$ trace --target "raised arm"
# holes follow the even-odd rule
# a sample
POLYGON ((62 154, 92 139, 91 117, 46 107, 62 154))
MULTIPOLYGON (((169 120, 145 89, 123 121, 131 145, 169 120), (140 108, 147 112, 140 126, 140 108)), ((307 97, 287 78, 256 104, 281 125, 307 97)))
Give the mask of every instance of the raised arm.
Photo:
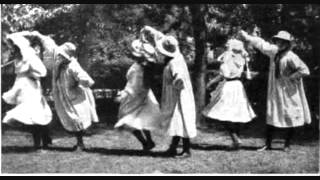
POLYGON ((253 46, 263 53, 264 54, 270 57, 274 56, 278 51, 278 47, 275 45, 270 43, 259 37, 249 35, 248 33, 242 30, 241 29, 240 34, 241 36, 253 46))
POLYGON ((22 32, 18 32, 10 34, 10 36, 17 36, 26 37, 31 36, 38 37, 41 42, 46 50, 47 50, 51 51, 57 47, 58 47, 53 39, 49 36, 43 35, 37 31, 31 31, 33 32, 27 31, 20 31, 22 32))
POLYGON ((30 33, 32 35, 30 36, 35 36, 39 38, 45 49, 51 52, 53 52, 58 46, 53 39, 49 36, 43 35, 37 31, 34 31, 30 33))
POLYGON ((26 31, 22 31, 24 32, 15 33, 8 35, 8 39, 10 39, 19 47, 22 58, 22 60, 16 64, 16 73, 20 73, 29 72, 31 76, 32 77, 37 78, 46 76, 47 71, 45 67, 42 62, 36 54, 35 50, 31 47, 29 41, 23 36, 29 33, 26 31))
POLYGON ((154 45, 156 41, 157 41, 164 37, 164 34, 161 32, 149 26, 145 26, 142 30, 141 28, 140 35, 140 37, 143 42, 147 42, 152 44, 154 45), (152 42, 150 42, 150 40, 154 41, 152 42), (149 39, 150 38, 151 38, 153 39, 149 39))

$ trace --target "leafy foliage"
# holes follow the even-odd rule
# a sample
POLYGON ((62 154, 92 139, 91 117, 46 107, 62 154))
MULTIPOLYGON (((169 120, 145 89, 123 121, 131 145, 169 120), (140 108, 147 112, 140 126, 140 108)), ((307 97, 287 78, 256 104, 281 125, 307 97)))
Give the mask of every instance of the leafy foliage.
MULTIPOLYGON (((287 30, 295 36, 296 40, 295 50, 309 66, 312 73, 319 72, 319 66, 318 61, 320 44, 319 17, 320 5, 314 4, 201 4, 200 9, 203 13, 200 18, 205 21, 205 27, 196 27, 192 25, 192 15, 189 8, 195 5, 181 4, 2 4, 1 18, 2 30, 2 58, 7 57, 4 34, 24 30, 37 30, 43 34, 50 35, 59 45, 69 40, 78 46, 78 57, 81 65, 89 72, 96 82, 96 87, 103 88, 123 88, 126 81, 125 76, 127 68, 134 62, 126 56, 129 51, 128 47, 133 39, 137 38, 140 29, 145 25, 150 25, 168 34, 174 35, 178 38, 181 50, 190 66, 193 67, 199 59, 195 59, 196 51, 207 52, 202 49, 195 49, 194 28, 202 28, 202 41, 211 43, 217 57, 220 54, 227 39, 236 36, 239 29, 243 29, 252 32, 253 27, 259 27, 263 38, 268 39, 279 30, 287 30)), ((267 61, 262 61, 265 57, 250 51, 254 59, 261 59, 253 62, 252 67, 264 74, 267 70, 267 61)), ((12 73, 12 69, 3 72, 12 73)))

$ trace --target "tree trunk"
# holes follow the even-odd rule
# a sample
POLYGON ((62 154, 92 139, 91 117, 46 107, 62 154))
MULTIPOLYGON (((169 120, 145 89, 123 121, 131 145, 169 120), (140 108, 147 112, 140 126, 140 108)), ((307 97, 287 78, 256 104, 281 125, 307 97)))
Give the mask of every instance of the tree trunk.
POLYGON ((192 17, 193 32, 195 43, 195 62, 193 70, 193 84, 195 95, 196 106, 197 112, 197 126, 201 126, 204 125, 204 119, 201 113, 201 112, 205 106, 206 88, 206 81, 205 83, 206 75, 207 63, 205 53, 206 53, 205 49, 206 37, 206 27, 204 19, 203 5, 199 4, 194 4, 189 6, 192 17))
POLYGON ((80 27, 82 28, 79 37, 78 35, 78 40, 77 40, 79 44, 78 51, 79 62, 84 69, 87 70, 89 67, 89 63, 88 56, 89 54, 88 49, 87 36, 90 32, 91 28, 90 27, 89 28, 87 23, 90 22, 90 17, 91 19, 94 13, 95 7, 95 5, 93 4, 83 4, 85 5, 81 5, 80 10, 80 14, 79 12, 80 18, 80 27))

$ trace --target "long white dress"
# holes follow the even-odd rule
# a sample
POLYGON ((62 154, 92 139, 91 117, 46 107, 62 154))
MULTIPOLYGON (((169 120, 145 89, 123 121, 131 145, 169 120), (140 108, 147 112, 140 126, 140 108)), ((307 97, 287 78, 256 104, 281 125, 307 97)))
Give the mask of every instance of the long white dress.
MULTIPOLYGON (((58 80, 54 79, 53 82, 53 95, 55 107, 60 120, 62 124, 65 129, 71 132, 76 132, 87 129, 88 127, 92 125, 92 122, 98 122, 99 120, 96 111, 96 107, 94 97, 90 86, 92 86, 94 82, 91 78, 81 67, 77 60, 78 59, 73 59, 66 68, 61 71, 58 80)), ((54 72, 54 76, 56 78, 57 70, 55 67, 54 72)), ((57 63, 56 66, 60 66, 57 63)))
POLYGON ((163 119, 163 126, 166 127, 170 136, 177 136, 185 138, 192 138, 196 137, 197 133, 196 124, 196 112, 194 95, 189 73, 188 68, 184 59, 181 53, 180 53, 170 61, 165 68, 163 72, 163 84, 162 95, 161 108, 163 119), (180 83, 177 82, 182 82, 182 88, 176 86, 180 83))
POLYGON ((275 72, 276 67, 275 58, 278 51, 277 45, 271 44, 260 38, 251 36, 248 35, 247 40, 255 47, 270 58, 268 86, 267 111, 267 124, 276 127, 280 128, 297 127, 312 123, 311 122, 311 117, 309 108, 303 85, 303 81, 302 77, 310 74, 308 67, 305 64, 296 54, 289 50, 280 60, 280 77, 276 79, 275 72), (294 72, 298 76, 294 78, 290 77, 294 72))
POLYGON ((18 61, 17 59, 15 62, 15 68, 16 78, 13 86, 8 92, 4 93, 2 97, 5 102, 9 104, 16 105, 14 108, 7 112, 2 122, 11 125, 19 125, 15 122, 18 122, 27 125, 46 125, 50 123, 52 119, 52 113, 50 108, 42 94, 42 90, 40 82, 40 77, 45 77, 47 72, 46 68, 33 49, 29 45, 28 41, 23 37, 15 37, 15 40, 19 41, 18 47, 19 47, 22 55, 22 59, 18 61))
POLYGON ((161 117, 159 105, 151 89, 149 88, 145 88, 143 82, 143 77, 144 73, 143 71, 143 67, 137 63, 134 63, 129 69, 127 73, 127 83, 124 91, 129 94, 125 98, 121 100, 120 104, 119 113, 118 118, 119 116, 119 120, 116 124, 114 128, 125 127, 129 129, 140 130, 155 130, 160 128, 160 117, 161 117))
POLYGON ((256 115, 252 109, 247 97, 245 90, 241 81, 235 78, 240 78, 244 68, 245 63, 245 59, 240 55, 233 54, 232 52, 228 52, 223 54, 223 62, 220 68, 220 73, 224 78, 233 79, 237 80, 226 81, 226 80, 219 84, 216 90, 211 94, 213 95, 212 100, 207 107, 203 110, 203 115, 212 119, 223 121, 235 122, 240 123, 246 123, 251 121, 256 115))

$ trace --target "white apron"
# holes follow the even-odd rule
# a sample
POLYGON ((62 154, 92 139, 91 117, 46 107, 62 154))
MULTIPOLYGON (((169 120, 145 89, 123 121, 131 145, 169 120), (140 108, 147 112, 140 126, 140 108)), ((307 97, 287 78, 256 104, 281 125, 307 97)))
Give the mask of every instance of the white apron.
POLYGON ((231 79, 236 79, 229 81, 225 80, 218 85, 216 90, 212 94, 213 96, 209 104, 203 111, 203 115, 209 118, 218 120, 222 121, 226 121, 240 123, 246 123, 251 121, 256 116, 250 104, 246 94, 245 90, 241 81, 236 78, 240 78, 244 68, 245 60, 240 55, 236 55, 230 52, 231 53, 223 53, 224 58, 223 63, 220 68, 220 73, 224 78, 231 79))

